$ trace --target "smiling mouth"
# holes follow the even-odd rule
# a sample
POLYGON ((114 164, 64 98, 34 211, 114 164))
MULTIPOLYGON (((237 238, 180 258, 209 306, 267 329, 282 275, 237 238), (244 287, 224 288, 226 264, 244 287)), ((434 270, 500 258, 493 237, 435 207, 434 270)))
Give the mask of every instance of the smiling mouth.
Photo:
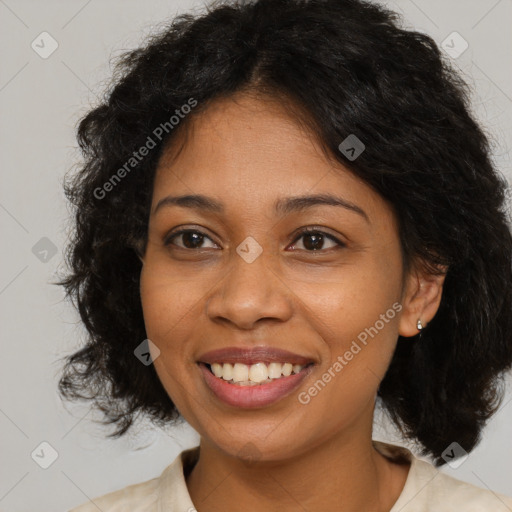
POLYGON ((201 363, 216 377, 230 384, 243 387, 248 386, 261 386, 299 373, 306 368, 308 368, 314 364, 312 362, 304 365, 288 363, 273 362, 269 363, 262 362, 259 362, 249 365, 241 363, 210 363, 201 363))

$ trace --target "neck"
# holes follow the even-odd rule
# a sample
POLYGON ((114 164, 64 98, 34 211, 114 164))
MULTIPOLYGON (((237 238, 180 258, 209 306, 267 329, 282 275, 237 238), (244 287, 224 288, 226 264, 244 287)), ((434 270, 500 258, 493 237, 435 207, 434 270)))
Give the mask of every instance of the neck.
POLYGON ((389 512, 402 491, 410 466, 395 464, 376 451, 372 444, 371 435, 356 433, 332 439, 292 458, 279 461, 260 461, 247 462, 224 452, 201 438, 199 460, 187 479, 187 484, 191 498, 199 512, 247 510, 266 510, 284 512, 300 510, 331 512, 362 510, 389 512))

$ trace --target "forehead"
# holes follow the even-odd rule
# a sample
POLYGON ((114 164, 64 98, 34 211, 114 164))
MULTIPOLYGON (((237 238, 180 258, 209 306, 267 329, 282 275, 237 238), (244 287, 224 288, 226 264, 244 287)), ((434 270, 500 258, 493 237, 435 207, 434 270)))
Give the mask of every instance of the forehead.
POLYGON ((377 210, 388 207, 384 201, 372 188, 337 161, 328 158, 316 137, 278 102, 247 95, 240 95, 235 97, 216 101, 204 111, 190 119, 184 128, 164 151, 157 169, 153 197, 153 206, 167 194, 201 194, 222 198, 239 208, 250 209, 258 205, 268 207, 281 197, 309 194, 334 193, 349 201, 365 204, 365 210, 377 210))

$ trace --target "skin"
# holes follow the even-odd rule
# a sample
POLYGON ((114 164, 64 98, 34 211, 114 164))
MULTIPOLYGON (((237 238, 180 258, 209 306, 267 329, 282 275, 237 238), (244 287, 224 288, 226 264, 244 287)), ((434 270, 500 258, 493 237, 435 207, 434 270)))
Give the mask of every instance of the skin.
POLYGON ((338 163, 328 159, 312 135, 300 127, 277 102, 244 93, 218 101, 194 119, 163 154, 155 177, 147 247, 142 257, 141 296, 147 333, 161 353, 153 362, 161 382, 183 416, 201 436, 200 459, 187 479, 189 492, 198 512, 241 510, 298 511, 389 511, 403 489, 410 466, 389 461, 372 447, 372 421, 377 390, 392 357, 398 336, 416 336, 418 317, 426 326, 439 307, 444 278, 414 269, 404 276, 396 218, 390 205, 371 188, 338 163), (270 345, 310 357, 316 362, 313 371, 297 390, 273 405, 251 410, 234 408, 218 400, 205 384, 196 360, 207 351, 230 346, 246 347, 270 345), (298 401, 298 394, 308 390, 349 348, 357 335, 375 323, 396 302, 403 307, 306 406, 298 401), (347 208, 323 205, 281 216, 274 213, 273 204, 279 198, 322 193, 331 193, 362 208, 369 220, 347 208), (166 195, 204 194, 224 204, 225 212, 215 213, 173 205, 154 209, 166 195), (249 264, 235 250, 250 235, 264 250, 256 260, 249 264), (339 239, 343 246, 325 237, 316 252, 311 249, 311 235, 295 235, 304 226, 312 226, 339 239), (206 236, 194 246, 181 235, 165 246, 169 233, 178 227, 201 231, 206 236))

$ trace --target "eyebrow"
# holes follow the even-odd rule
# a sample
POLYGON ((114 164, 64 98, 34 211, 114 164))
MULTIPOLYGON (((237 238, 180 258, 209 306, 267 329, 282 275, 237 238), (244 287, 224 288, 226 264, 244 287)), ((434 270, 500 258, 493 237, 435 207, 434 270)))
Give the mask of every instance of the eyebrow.
MULTIPOLYGON (((274 211, 279 215, 284 216, 294 212, 301 212, 319 205, 323 205, 341 207, 354 212, 361 216, 370 224, 369 217, 363 209, 356 205, 346 200, 330 194, 316 194, 312 195, 308 195, 277 199, 274 205, 274 211)), ((201 210, 212 213, 224 213, 224 205, 212 198, 199 194, 192 195, 172 196, 167 196, 159 201, 153 211, 155 215, 161 208, 174 205, 182 207, 201 210)))

